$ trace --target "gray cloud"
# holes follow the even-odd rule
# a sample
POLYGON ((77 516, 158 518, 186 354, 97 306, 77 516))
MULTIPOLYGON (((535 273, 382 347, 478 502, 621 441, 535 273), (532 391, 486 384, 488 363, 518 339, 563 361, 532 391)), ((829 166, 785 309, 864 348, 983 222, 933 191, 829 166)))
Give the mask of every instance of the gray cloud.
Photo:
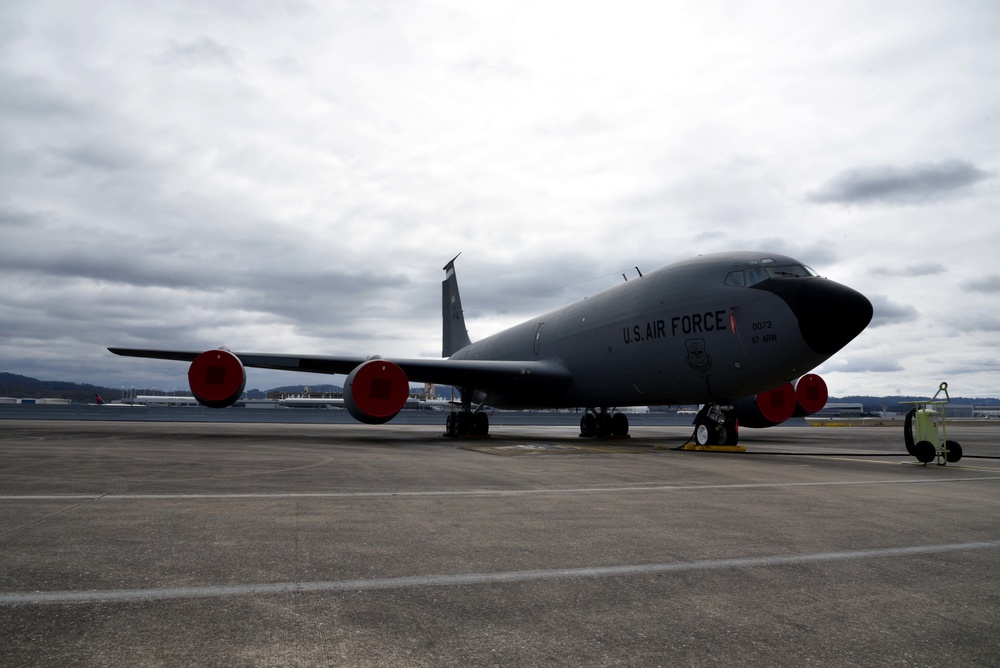
POLYGON ((1000 294, 1000 274, 992 274, 964 282, 962 286, 966 289, 977 292, 992 294, 1000 294))
POLYGON ((1000 315, 985 313, 977 313, 968 318, 963 324, 963 331, 970 332, 980 332, 995 333, 1000 332, 1000 315))
POLYGON ((224 45, 209 37, 204 36, 186 43, 170 42, 170 46, 163 52, 150 58, 151 62, 158 65, 172 66, 184 68, 221 67, 228 69, 238 69, 237 62, 241 55, 241 51, 224 45))
POLYGON ((919 311, 911 305, 895 303, 886 296, 879 294, 869 294, 868 297, 873 304, 874 314, 870 327, 874 328, 884 326, 915 321, 919 316, 919 311))
MULTIPOLYGON (((978 358, 954 364, 946 365, 941 368, 942 373, 956 376, 966 374, 995 374, 1000 371, 1000 361, 996 358, 978 358)), ((956 392, 955 383, 950 383, 952 393, 956 392)))
POLYGON ((35 213, 30 213, 13 209, 0 205, 0 228, 9 227, 11 228, 32 227, 39 225, 45 214, 35 213))
POLYGON ((778 178, 775 170, 764 160, 754 157, 734 156, 705 170, 686 172, 662 187, 638 193, 622 202, 621 206, 637 214, 661 218, 675 211, 681 211, 685 220, 712 228, 746 230, 748 223, 759 222, 771 224, 785 214, 787 201, 784 183, 778 178), (718 192, 724 192, 726 197, 718 197, 718 192))
POLYGON ((928 263, 912 264, 900 267, 880 266, 872 268, 870 272, 874 276, 901 277, 921 277, 939 275, 944 273, 948 270, 942 265, 934 262, 926 262, 928 263))
POLYGON ((4 117, 19 116, 34 120, 49 119, 62 116, 75 116, 80 114, 82 108, 72 98, 57 89, 44 78, 36 76, 13 76, 0 72, 0 88, 5 92, 0 98, 0 112, 4 117))
POLYGON ((905 367, 897 361, 884 358, 885 357, 869 357, 867 358, 853 358, 848 360, 846 364, 836 366, 835 371, 845 373, 887 373, 904 371, 905 367))
POLYGON ((958 195, 976 183, 991 177, 991 173, 980 169, 968 162, 955 160, 933 163, 921 163, 905 167, 887 165, 846 170, 836 175, 821 186, 819 190, 809 193, 806 199, 816 203, 858 204, 881 203, 895 205, 920 204, 958 195))
POLYGON ((131 150, 111 142, 101 144, 80 144, 70 148, 55 150, 54 152, 65 161, 71 164, 76 168, 88 171, 92 169, 105 172, 119 172, 139 166, 140 161, 136 154, 131 150))

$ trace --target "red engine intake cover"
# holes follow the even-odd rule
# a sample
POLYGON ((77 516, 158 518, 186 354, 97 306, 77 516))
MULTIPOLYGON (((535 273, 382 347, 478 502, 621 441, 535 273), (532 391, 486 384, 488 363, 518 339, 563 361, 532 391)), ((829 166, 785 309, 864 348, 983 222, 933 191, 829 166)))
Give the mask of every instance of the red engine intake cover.
POLYGON ((246 377, 244 366, 237 356, 226 350, 217 349, 204 352, 194 359, 188 371, 189 386, 195 398, 203 405, 213 408, 224 408, 232 405, 240 398, 245 387, 246 377))
POLYGON ((771 390, 757 394, 756 399, 757 408, 762 416, 767 420, 775 424, 779 424, 791 417, 796 407, 796 396, 794 386, 789 382, 771 390))
POLYGON ((409 396, 409 383, 405 372, 398 366, 385 360, 373 359, 365 362, 354 369, 347 378, 344 390, 344 402, 349 413, 358 421, 369 424, 382 424, 392 419, 401 410, 409 396))
POLYGON ((807 374, 795 381, 795 393, 797 404, 794 416, 799 417, 811 415, 824 408, 828 400, 828 389, 826 383, 818 374, 807 374))

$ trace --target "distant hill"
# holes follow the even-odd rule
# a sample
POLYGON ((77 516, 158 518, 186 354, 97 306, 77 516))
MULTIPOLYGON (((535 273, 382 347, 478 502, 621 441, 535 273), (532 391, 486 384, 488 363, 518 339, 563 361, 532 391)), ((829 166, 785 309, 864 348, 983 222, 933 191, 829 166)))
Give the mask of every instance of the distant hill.
MULTIPOLYGON (((888 396, 884 397, 864 396, 847 396, 838 398, 830 397, 829 401, 839 403, 860 403, 864 406, 866 411, 874 412, 887 411, 905 412, 911 406, 906 406, 903 402, 923 401, 929 399, 930 395, 923 396, 888 396)), ((1000 406, 1000 398, 973 398, 952 396, 951 403, 958 405, 994 406, 1000 406)))
POLYGON ((94 401, 94 395, 99 392, 106 398, 110 397, 117 398, 121 391, 92 385, 58 381, 44 381, 24 376, 3 372, 0 376, 0 396, 18 398, 60 398, 82 403, 90 403, 94 401))
MULTIPOLYGON (((122 389, 60 381, 47 381, 0 371, 0 397, 27 398, 56 398, 67 399, 76 403, 94 403, 95 394, 100 394, 104 400, 111 401, 121 398, 122 389)), ((166 392, 149 388, 141 389, 137 388, 133 391, 138 395, 155 395, 164 396, 166 392)), ((254 398, 265 398, 265 393, 258 390, 249 390, 247 394, 254 398)))

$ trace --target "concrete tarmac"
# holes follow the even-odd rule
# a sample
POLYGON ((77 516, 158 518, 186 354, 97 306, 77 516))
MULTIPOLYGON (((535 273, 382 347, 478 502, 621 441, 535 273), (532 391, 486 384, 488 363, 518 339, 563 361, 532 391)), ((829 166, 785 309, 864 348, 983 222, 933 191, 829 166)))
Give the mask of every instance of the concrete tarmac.
POLYGON ((962 443, 966 456, 958 464, 918 466, 905 454, 899 429, 780 427, 742 433, 748 454, 678 452, 691 427, 635 427, 629 440, 598 442, 579 439, 573 426, 498 426, 489 440, 457 443, 440 437, 441 427, 298 424, 129 423, 4 420, 0 422, 0 666, 881 666, 1000 666, 1000 426, 949 425, 949 437, 962 443))

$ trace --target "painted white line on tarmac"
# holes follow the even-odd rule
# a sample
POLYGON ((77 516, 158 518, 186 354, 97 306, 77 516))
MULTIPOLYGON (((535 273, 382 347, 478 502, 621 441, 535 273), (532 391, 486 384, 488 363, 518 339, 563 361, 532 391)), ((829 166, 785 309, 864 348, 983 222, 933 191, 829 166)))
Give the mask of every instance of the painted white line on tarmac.
POLYGON ((63 500, 86 499, 97 501, 148 500, 275 499, 324 498, 381 498, 404 497, 502 497, 536 495, 592 494, 716 490, 778 489, 782 488, 860 486, 958 483, 1000 481, 1000 476, 981 476, 983 477, 897 479, 885 480, 772 483, 705 484, 669 484, 638 486, 508 489, 431 490, 423 491, 329 492, 250 493, 179 493, 157 494, 119 494, 115 492, 99 495, 0 495, 0 502, 15 500, 63 500))
POLYGON ((792 565, 810 563, 879 558, 893 558, 975 550, 1000 549, 1000 540, 949 544, 830 552, 790 556, 773 556, 709 560, 660 564, 461 574, 308 582, 288 582, 233 585, 215 585, 165 588, 82 591, 22 592, 0 593, 0 605, 7 606, 48 604, 73 604, 114 603, 161 600, 326 592, 389 590, 417 587, 436 587, 540 581, 575 578, 621 577, 653 574, 792 565))

